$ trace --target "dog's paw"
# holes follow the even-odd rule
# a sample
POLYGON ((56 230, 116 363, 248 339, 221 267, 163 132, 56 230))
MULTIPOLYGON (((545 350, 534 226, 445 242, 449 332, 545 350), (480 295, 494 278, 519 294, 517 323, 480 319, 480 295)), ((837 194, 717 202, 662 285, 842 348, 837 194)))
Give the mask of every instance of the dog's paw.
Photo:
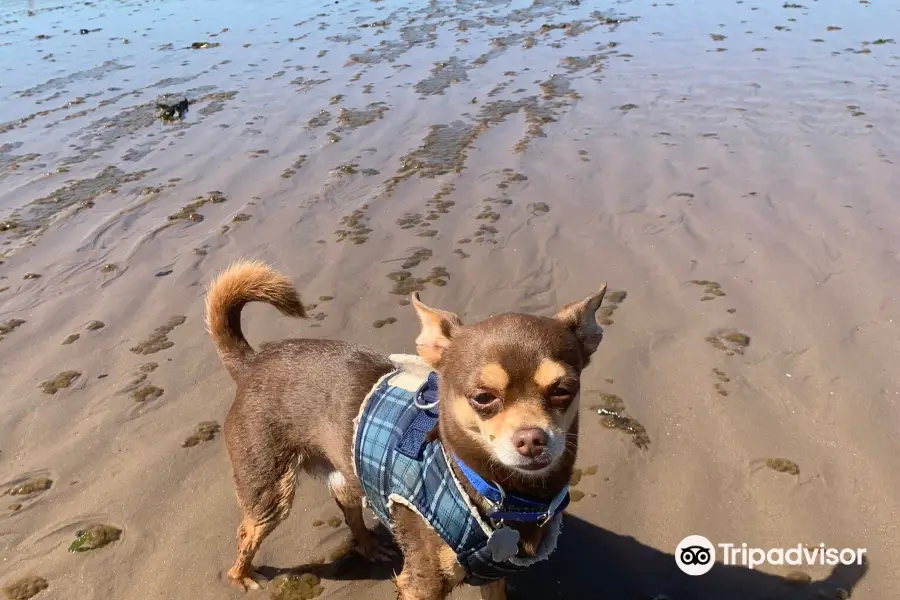
POLYGON ((263 584, 267 582, 266 578, 253 570, 249 576, 234 576, 229 572, 228 576, 230 583, 246 592, 253 590, 254 591, 263 589, 264 585, 263 584))
POLYGON ((400 554, 393 547, 380 542, 373 537, 366 543, 357 543, 353 550, 369 562, 391 562, 398 558, 400 554))

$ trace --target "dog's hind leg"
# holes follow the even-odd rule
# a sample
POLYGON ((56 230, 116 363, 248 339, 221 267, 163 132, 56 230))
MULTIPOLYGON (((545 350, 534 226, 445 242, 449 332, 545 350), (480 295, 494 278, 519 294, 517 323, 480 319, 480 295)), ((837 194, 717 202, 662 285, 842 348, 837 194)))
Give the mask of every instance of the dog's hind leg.
POLYGON ((374 534, 369 530, 364 521, 362 509, 362 502, 363 494, 359 483, 355 476, 349 477, 344 476, 341 472, 336 470, 329 474, 328 483, 337 504, 344 516, 345 521, 351 531, 355 544, 354 550, 369 562, 389 562, 399 555, 394 550, 379 543, 374 534))
POLYGON ((255 573, 252 568, 252 561, 262 541, 274 527, 268 528, 251 517, 245 515, 237 531, 238 545, 238 554, 234 565, 228 572, 228 578, 232 583, 241 587, 246 591, 251 589, 257 590, 262 587, 258 580, 262 580, 261 576, 255 573))
POLYGON ((252 561, 262 542, 289 515, 293 500, 300 459, 295 455, 276 457, 266 452, 259 456, 253 456, 251 451, 242 448, 230 453, 234 467, 234 476, 239 504, 243 512, 243 518, 237 532, 238 546, 235 563, 228 572, 229 581, 245 589, 260 589, 263 578, 253 572, 252 561))

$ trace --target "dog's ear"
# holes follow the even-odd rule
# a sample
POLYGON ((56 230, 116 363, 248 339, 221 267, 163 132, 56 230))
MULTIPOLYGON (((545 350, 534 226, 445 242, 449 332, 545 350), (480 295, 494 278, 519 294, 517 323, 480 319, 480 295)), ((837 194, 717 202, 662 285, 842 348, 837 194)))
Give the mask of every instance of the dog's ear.
POLYGON ((574 333, 580 342, 587 356, 589 356, 595 352, 603 336, 603 331, 596 320, 595 313, 600 307, 607 290, 607 284, 605 281, 600 287, 599 291, 581 301, 568 304, 555 315, 555 319, 574 333))
POLYGON ((417 292, 412 294, 412 304, 416 311, 421 323, 421 331, 416 340, 417 352, 425 361, 433 367, 437 367, 440 362, 442 354, 450 344, 453 336, 462 325, 460 318, 454 313, 432 308, 421 302, 417 292))

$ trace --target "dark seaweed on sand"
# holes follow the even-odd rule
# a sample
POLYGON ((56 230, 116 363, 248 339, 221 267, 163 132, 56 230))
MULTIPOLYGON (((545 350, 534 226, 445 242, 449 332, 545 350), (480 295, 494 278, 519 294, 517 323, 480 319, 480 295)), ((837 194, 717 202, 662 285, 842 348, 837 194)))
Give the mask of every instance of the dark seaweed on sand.
POLYGON ((161 98, 156 101, 157 114, 160 119, 165 122, 177 120, 183 120, 189 109, 190 103, 187 98, 183 98, 177 101, 169 98, 161 98))

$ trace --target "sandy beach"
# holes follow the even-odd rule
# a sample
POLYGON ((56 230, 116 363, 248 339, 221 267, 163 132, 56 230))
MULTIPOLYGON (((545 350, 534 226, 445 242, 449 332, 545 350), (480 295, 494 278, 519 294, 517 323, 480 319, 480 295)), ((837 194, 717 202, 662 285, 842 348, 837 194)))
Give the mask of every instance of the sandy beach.
MULTIPOLYGON (((234 385, 216 355, 203 323, 204 287, 217 272, 239 257, 264 260, 294 280, 312 317, 293 321, 262 305, 244 310, 244 328, 253 345, 293 336, 352 340, 391 353, 414 353, 418 325, 407 294, 473 321, 507 310, 549 315, 608 281, 612 293, 599 314, 606 336, 582 381, 579 466, 559 548, 552 560, 510 581, 510 598, 636 600, 863 599, 900 598, 900 373, 900 206, 900 104, 898 96, 900 9, 888 2, 774 1, 346 0, 299 3, 178 0, 68 2, 0 0, 0 590, 20 600, 29 581, 38 600, 279 598, 275 585, 246 596, 227 584, 240 515, 219 428, 234 397, 234 385), (728 565, 720 560, 705 577, 684 576, 675 563, 676 545, 691 533, 736 546, 866 548, 865 565, 728 565), (86 552, 67 551, 85 529, 107 534, 108 545, 86 552), (187 113, 160 115, 160 101, 188 100, 187 113)), ((394 599, 393 564, 374 568, 347 554, 349 533, 324 485, 302 478, 290 518, 267 539, 254 562, 266 576, 313 573, 320 598, 394 599)), ((477 591, 463 586, 453 598, 477 599, 477 591)))

